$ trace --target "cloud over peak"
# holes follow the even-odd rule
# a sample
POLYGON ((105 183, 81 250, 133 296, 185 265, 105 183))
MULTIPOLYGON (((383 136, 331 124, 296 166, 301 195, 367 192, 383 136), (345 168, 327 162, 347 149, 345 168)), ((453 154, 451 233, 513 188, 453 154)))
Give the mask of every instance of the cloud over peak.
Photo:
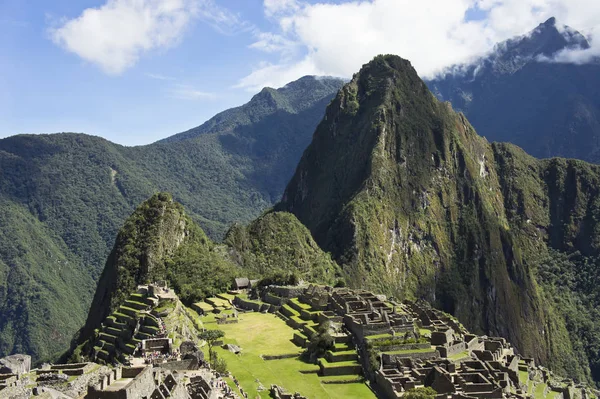
POLYGON ((332 1, 322 0, 317 3, 300 0, 264 0, 264 14, 276 23, 276 28, 269 35, 265 34, 250 47, 260 49, 270 49, 272 54, 278 50, 282 53, 279 62, 271 61, 257 67, 239 82, 239 86, 251 89, 269 84, 277 87, 294 78, 307 74, 320 74, 349 77, 377 54, 393 53, 409 59, 422 77, 432 77, 451 65, 472 62, 492 50, 494 44, 529 31, 552 16, 556 16, 561 23, 566 23, 589 34, 600 20, 600 3, 594 0, 427 0, 423 1, 405 0, 356 0, 332 1), (295 53, 286 50, 285 42, 295 47, 295 53))

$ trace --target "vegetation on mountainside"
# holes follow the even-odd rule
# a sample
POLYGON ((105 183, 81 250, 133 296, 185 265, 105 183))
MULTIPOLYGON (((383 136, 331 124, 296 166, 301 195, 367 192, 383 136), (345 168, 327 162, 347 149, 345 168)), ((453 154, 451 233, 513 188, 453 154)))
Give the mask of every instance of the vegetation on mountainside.
POLYGON ((106 263, 86 323, 79 340, 86 339, 108 314, 120 306, 133 291, 141 284, 166 281, 180 293, 180 298, 187 304, 204 298, 209 295, 221 292, 231 286, 234 266, 218 248, 185 213, 182 205, 174 201, 169 193, 158 193, 140 205, 127 220, 117 236, 114 248, 106 263))
MULTIPOLYGON (((223 246, 212 246, 209 251, 204 245, 192 239, 189 244, 180 246, 173 256, 165 261, 166 273, 166 278, 184 303, 190 304, 226 291, 231 288, 232 282, 239 275, 239 271, 229 259, 223 246)), ((195 234, 194 230, 200 230, 199 226, 193 226, 191 235, 195 234)))
POLYGON ((24 275, 20 289, 12 289, 11 304, 0 304, 4 346, 0 344, 0 356, 16 351, 26 352, 38 358, 68 344, 68 340, 80 325, 93 294, 91 288, 97 282, 119 229, 136 206, 156 192, 167 191, 186 207, 192 220, 200 224, 212 238, 220 239, 232 222, 248 222, 277 200, 320 119, 326 105, 342 84, 341 80, 305 78, 278 90, 269 89, 243 106, 220 114, 203 125, 171 141, 131 148, 120 146, 100 138, 82 134, 20 135, 0 140, 0 202, 5 212, 22 215, 0 226, 0 236, 15 238, 5 246, 21 247, 20 266, 12 265, 11 254, 0 253, 3 271, 0 275, 0 286, 7 286, 6 276, 24 275), (28 292, 38 292, 43 297, 77 297, 79 301, 75 307, 55 306, 52 301, 30 301, 28 292), (74 276, 60 280, 54 277, 40 279, 40 275, 51 275, 57 259, 68 259, 74 276), (48 338, 43 323, 34 316, 37 312, 50 314, 64 332, 48 338), (36 240, 20 233, 29 230, 36 240))
POLYGON ((84 319, 83 315, 88 308, 93 289, 88 271, 83 268, 81 259, 71 254, 67 247, 60 241, 52 231, 37 220, 24 207, 9 203, 0 203, 0 229, 4 232, 0 241, 0 353, 36 353, 40 359, 49 359, 65 349, 74 332, 74 328, 83 324, 84 319), (46 289, 53 286, 53 290, 46 289))
POLYGON ((563 338, 569 340, 576 358, 566 358, 558 353, 558 359, 566 362, 563 367, 572 375, 577 374, 588 363, 592 378, 600 387, 600 291, 598 287, 600 280, 600 256, 586 257, 577 252, 570 254, 560 253, 556 251, 550 251, 548 255, 540 259, 535 271, 539 281, 543 289, 546 300, 554 306, 562 317, 569 336, 563 338))
POLYGON ((332 261, 330 255, 323 252, 313 239, 307 228, 301 224, 294 215, 283 212, 267 212, 246 227, 239 224, 233 225, 225 237, 225 243, 232 248, 232 257, 252 278, 271 277, 277 275, 286 275, 292 272, 297 277, 305 281, 327 283, 332 284, 339 275, 339 269, 336 263, 332 261))
POLYGON ((464 117, 434 98, 408 61, 395 56, 379 56, 362 68, 331 103, 277 209, 292 212, 309 228, 318 243, 340 263, 350 285, 364 287, 401 297, 426 299, 458 317, 472 332, 505 336, 523 353, 574 378, 585 380, 591 375, 588 367, 569 367, 577 362, 577 355, 557 307, 547 306, 545 291, 539 288, 533 269, 539 258, 550 247, 563 251, 579 250, 589 256, 600 253, 600 225, 596 216, 600 213, 600 168, 583 162, 559 159, 538 161, 513 145, 490 144, 476 133, 464 117), (544 336, 546 329, 555 339, 544 336))

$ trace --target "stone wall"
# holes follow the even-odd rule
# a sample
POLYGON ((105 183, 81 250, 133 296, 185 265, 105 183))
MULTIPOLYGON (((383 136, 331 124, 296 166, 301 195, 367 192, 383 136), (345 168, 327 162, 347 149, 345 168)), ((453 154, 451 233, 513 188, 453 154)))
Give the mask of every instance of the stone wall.
POLYGON ((429 352, 418 352, 402 354, 389 354, 383 353, 381 356, 383 365, 395 365, 398 360, 403 358, 420 359, 428 359, 435 358, 439 357, 439 353, 437 350, 433 350, 429 352))
POLYGON ((160 368, 172 371, 189 370, 197 370, 199 365, 197 359, 187 359, 179 361, 173 361, 156 365, 160 368))
POLYGON ((0 359, 0 374, 22 374, 29 373, 31 366, 31 356, 19 354, 14 354, 0 359))
POLYGON ((147 367, 143 368, 122 368, 122 378, 133 378, 133 380, 121 389, 116 391, 106 390, 106 386, 103 390, 99 390, 98 387, 89 387, 86 399, 132 399, 136 398, 150 397, 154 391, 156 387, 154 382, 154 378, 151 367, 147 367))
POLYGON ((463 342, 459 342, 452 345, 446 346, 437 346, 436 348, 439 352, 441 357, 449 357, 460 353, 466 350, 466 344, 463 342))

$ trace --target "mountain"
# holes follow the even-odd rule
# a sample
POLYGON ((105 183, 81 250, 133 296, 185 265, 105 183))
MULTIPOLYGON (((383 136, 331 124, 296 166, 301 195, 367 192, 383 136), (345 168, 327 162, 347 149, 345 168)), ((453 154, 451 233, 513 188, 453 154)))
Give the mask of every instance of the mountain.
POLYGON ((320 120, 328 103, 343 83, 340 79, 305 77, 280 89, 265 89, 243 106, 221 113, 199 127, 165 141, 138 147, 124 147, 97 137, 81 134, 19 135, 0 140, 0 236, 6 238, 0 245, 0 356, 17 352, 32 354, 35 359, 50 358, 68 345, 70 338, 81 325, 92 299, 94 289, 119 229, 137 205, 157 192, 168 191, 185 206, 191 219, 200 224, 210 237, 220 240, 233 222, 248 222, 277 201, 320 120), (76 297, 78 302, 71 307, 69 298, 76 297))
POLYGON ((333 283, 340 273, 337 265, 316 245, 309 232, 293 215, 280 212, 271 212, 260 217, 246 227, 236 224, 228 232, 226 244, 218 244, 212 241, 197 224, 186 213, 183 206, 175 201, 169 193, 157 193, 137 207, 127 219, 118 234, 99 281, 85 324, 75 337, 70 351, 64 356, 79 361, 81 355, 89 357, 97 337, 96 332, 109 315, 130 310, 127 306, 131 301, 131 295, 137 291, 138 285, 166 281, 177 293, 182 302, 188 305, 227 291, 236 277, 249 277, 259 279, 293 275, 298 279, 321 283, 333 283))
POLYGON ((490 54, 470 64, 453 66, 444 73, 427 83, 432 92, 441 100, 450 101, 455 109, 464 113, 480 134, 493 141, 506 141, 520 146, 528 153, 539 158, 558 156, 576 158, 596 163, 600 163, 600 93, 595 89, 600 83, 600 60, 583 64, 555 62, 565 51, 589 48, 589 44, 583 35, 569 27, 558 24, 555 19, 551 18, 526 35, 498 44, 490 54))
MULTIPOLYGON (((463 114, 455 112, 449 104, 438 101, 408 62, 396 56, 379 56, 363 67, 332 101, 280 202, 274 209, 293 213, 312 233, 317 243, 339 263, 352 286, 369 288, 402 298, 424 299, 453 314, 473 332, 505 336, 524 354, 580 380, 600 379, 598 320, 590 313, 567 314, 569 309, 555 294, 579 289, 575 283, 561 289, 555 282, 558 268, 573 273, 573 265, 551 266, 557 254, 579 254, 591 262, 586 270, 598 270, 594 259, 600 251, 600 167, 580 161, 560 159, 537 160, 512 144, 491 143, 478 135, 463 114), (589 341, 583 342, 579 335, 583 328, 590 332, 589 341)), ((588 304, 596 303, 590 295, 588 304)))

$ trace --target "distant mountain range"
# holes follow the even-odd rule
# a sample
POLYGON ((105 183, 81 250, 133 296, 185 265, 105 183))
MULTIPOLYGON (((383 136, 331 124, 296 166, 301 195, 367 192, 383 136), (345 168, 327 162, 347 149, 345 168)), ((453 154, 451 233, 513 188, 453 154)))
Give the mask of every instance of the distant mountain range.
POLYGON ((0 140, 0 281, 0 356, 15 352, 30 353, 37 359, 51 356, 66 347, 74 332, 82 325, 101 271, 120 227, 137 205, 159 191, 169 191, 212 238, 220 240, 232 223, 249 221, 278 200, 325 110, 326 106, 343 84, 342 80, 307 76, 278 89, 265 88, 245 105, 220 113, 201 126, 151 145, 127 148, 97 137, 81 134, 21 135, 0 140))
POLYGON ((427 82, 430 89, 441 100, 450 101, 455 109, 464 113, 479 133, 491 141, 511 142, 521 147, 531 155, 541 158, 556 156, 580 159, 596 163, 600 163, 600 90, 600 61, 581 64, 553 62, 563 51, 589 48, 589 43, 583 35, 569 27, 559 25, 555 19, 551 18, 526 35, 498 44, 492 53, 471 64, 453 66, 442 76, 427 82))

